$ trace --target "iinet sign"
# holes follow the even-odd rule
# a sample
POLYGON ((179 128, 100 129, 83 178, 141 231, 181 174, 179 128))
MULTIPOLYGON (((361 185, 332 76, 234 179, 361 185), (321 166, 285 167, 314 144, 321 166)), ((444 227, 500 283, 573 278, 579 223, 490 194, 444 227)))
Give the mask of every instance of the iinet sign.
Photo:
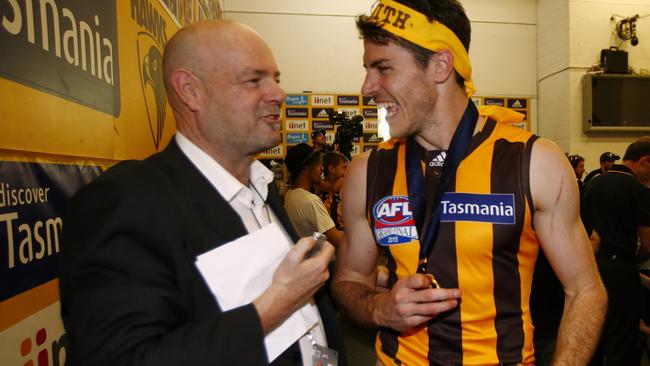
POLYGON ((33 314, 10 327, 0 332, 0 351, 3 365, 46 366, 65 366, 68 342, 60 317, 60 303, 57 302, 33 314))
POLYGON ((334 102, 334 96, 330 95, 312 95, 311 98, 311 105, 314 106, 333 106, 334 102))

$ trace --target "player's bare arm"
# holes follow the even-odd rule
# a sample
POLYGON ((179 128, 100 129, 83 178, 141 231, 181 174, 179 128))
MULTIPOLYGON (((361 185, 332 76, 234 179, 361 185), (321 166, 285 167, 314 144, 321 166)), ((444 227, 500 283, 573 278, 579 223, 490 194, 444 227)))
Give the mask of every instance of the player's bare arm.
POLYGON ((548 140, 540 139, 533 146, 531 162, 531 191, 535 207, 534 224, 541 247, 562 284, 565 292, 565 306, 557 340, 557 345, 553 365, 587 365, 597 345, 607 306, 607 296, 599 275, 590 243, 579 216, 579 194, 574 174, 567 160, 557 145, 548 140))

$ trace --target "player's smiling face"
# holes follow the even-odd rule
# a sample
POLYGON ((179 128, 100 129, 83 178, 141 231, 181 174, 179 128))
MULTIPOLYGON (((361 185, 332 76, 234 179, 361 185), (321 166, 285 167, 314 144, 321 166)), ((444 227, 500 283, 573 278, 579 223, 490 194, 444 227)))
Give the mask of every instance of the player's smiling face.
POLYGON ((437 94, 434 81, 431 63, 423 70, 417 63, 415 57, 409 50, 390 42, 385 45, 376 43, 369 40, 364 40, 364 65, 366 69, 366 75, 362 89, 362 94, 372 96, 376 101, 378 108, 385 108, 387 113, 386 119, 390 127, 390 136, 401 138, 421 131, 427 118, 433 115, 433 110, 437 94))

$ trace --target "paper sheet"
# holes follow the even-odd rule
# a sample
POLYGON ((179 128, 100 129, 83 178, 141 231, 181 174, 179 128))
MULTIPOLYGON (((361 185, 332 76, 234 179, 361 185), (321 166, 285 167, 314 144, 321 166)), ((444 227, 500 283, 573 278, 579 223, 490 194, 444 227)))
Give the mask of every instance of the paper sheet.
MULTIPOLYGON (((261 295, 271 285, 274 272, 291 248, 292 244, 279 226, 274 222, 248 235, 214 249, 197 257, 196 265, 224 312, 234 308, 251 303, 261 295)), ((312 326, 318 322, 319 316, 314 305, 308 303, 294 313, 272 332, 265 336, 265 345, 269 362, 271 362, 285 350, 306 333, 312 326)))

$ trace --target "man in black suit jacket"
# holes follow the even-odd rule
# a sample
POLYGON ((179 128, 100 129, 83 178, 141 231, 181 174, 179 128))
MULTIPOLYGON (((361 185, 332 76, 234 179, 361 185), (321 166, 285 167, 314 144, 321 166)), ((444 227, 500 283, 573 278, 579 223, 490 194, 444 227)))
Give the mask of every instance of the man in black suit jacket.
MULTIPOLYGON (((298 239, 284 211, 270 174, 255 159, 255 155, 280 143, 280 113, 285 94, 278 85, 279 72, 269 48, 253 30, 241 24, 225 21, 196 23, 181 30, 167 43, 163 64, 165 86, 177 122, 178 134, 164 150, 142 161, 130 161, 119 163, 74 196, 65 219, 65 246, 60 277, 62 314, 70 343, 67 357, 68 365, 259 365, 268 363, 263 338, 308 301, 316 301, 328 347, 342 352, 336 317, 326 292, 320 289, 329 276, 328 265, 335 250, 327 241, 315 256, 304 256, 314 247, 313 238, 298 239), (275 272, 271 286, 252 303, 223 312, 195 264, 197 256, 243 236, 271 222, 279 223, 295 243, 275 272), (240 195, 248 192, 251 204, 257 199, 257 206, 242 206, 240 195), (238 188, 229 193, 224 187, 238 188)), ((293 345, 273 361, 273 365, 299 365, 312 357, 305 352, 304 339, 293 345)), ((341 353, 339 364, 345 364, 345 357, 341 353)))

